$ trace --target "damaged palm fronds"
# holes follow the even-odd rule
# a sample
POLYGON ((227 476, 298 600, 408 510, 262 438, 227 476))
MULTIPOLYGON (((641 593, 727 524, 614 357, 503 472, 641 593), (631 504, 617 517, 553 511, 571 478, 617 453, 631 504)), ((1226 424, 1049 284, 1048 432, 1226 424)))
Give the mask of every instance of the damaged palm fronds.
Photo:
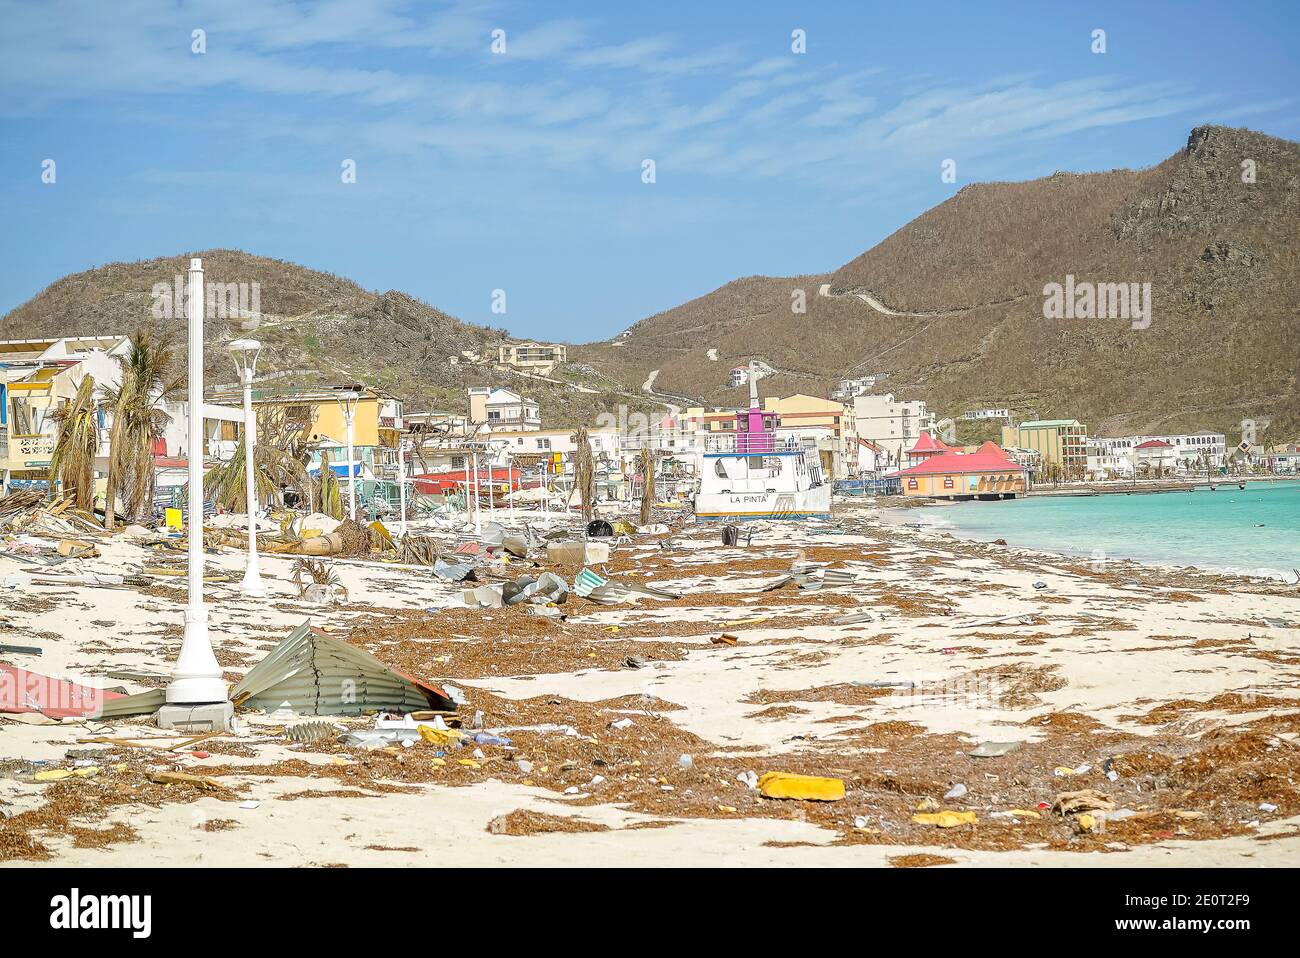
POLYGON ((443 551, 441 542, 433 536, 409 534, 401 539, 399 551, 399 561, 405 564, 436 566, 439 561, 443 551))
MULTIPOLYGON (((289 409, 265 405, 257 411, 256 436, 253 446, 253 466, 257 500, 263 504, 281 502, 281 490, 295 490, 306 503, 325 501, 307 468, 313 447, 307 437, 310 424, 305 409, 289 409)), ((245 469, 247 430, 241 431, 234 456, 206 471, 203 481, 205 497, 230 512, 247 513, 245 469)), ((321 482, 325 482, 328 468, 323 462, 321 482)), ((323 509, 337 518, 342 516, 341 506, 336 514, 323 509)))
POLYGON ((321 604, 331 603, 336 595, 341 595, 345 602, 348 598, 348 592, 334 568, 322 560, 299 558, 293 565, 292 580, 300 599, 321 604))
POLYGON ((0 498, 0 531, 64 539, 89 534, 103 537, 105 529, 93 512, 78 507, 74 495, 61 496, 57 501, 48 500, 44 494, 31 490, 21 490, 0 498))

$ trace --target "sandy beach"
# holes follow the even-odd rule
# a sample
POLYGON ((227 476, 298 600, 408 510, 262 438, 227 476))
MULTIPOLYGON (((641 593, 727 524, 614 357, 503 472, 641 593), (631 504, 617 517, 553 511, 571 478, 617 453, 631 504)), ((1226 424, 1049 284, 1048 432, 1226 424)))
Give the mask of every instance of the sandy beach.
MULTIPOLYGON (((837 505, 831 523, 757 524, 750 545, 723 549, 718 527, 680 522, 672 537, 634 535, 597 572, 681 595, 606 606, 570 595, 561 620, 529 614, 525 607, 465 608, 461 586, 375 556, 335 561, 348 601, 326 607, 299 600, 287 557, 265 556, 266 600, 240 597, 237 582, 212 584, 208 599, 217 658, 233 683, 302 621, 326 629, 418 679, 462 692, 461 728, 508 738, 510 746, 349 748, 333 738, 297 745, 282 735, 297 717, 241 711, 239 731, 179 752, 80 743, 79 738, 159 735, 145 720, 32 724, 33 716, 0 715, 0 865, 170 865, 741 864, 993 866, 1280 865, 1297 861, 1300 605, 1296 589, 1276 583, 1110 562, 1100 569, 1075 559, 966 541, 882 522, 870 505, 837 505), (833 802, 767 799, 749 783, 771 770, 842 780, 846 796, 833 802), (762 590, 787 574, 795 560, 842 572, 819 587, 762 590), (149 773, 169 768, 213 779, 213 787, 154 783, 149 773), (93 776, 40 783, 34 771, 92 766, 93 776), (926 823, 927 813, 974 813, 952 828, 926 823), (1073 809, 1060 795, 1092 791, 1095 808, 1073 809), (972 758, 982 743, 1015 743, 1006 754, 972 758)), ((30 584, 30 567, 2 556, 4 641, 42 647, 42 656, 8 656, 10 664, 94 686, 134 692, 163 685, 106 678, 124 667, 166 674, 182 637, 183 580, 144 588, 49 587, 30 584)), ((138 571, 145 547, 119 537, 101 542, 99 558, 76 560, 78 572, 138 571)), ((577 568, 552 567, 537 549, 495 572, 556 571, 571 584, 577 568)), ((242 572, 242 552, 225 547, 210 568, 242 572)), ((373 716, 339 719, 340 728, 373 728, 373 716)))

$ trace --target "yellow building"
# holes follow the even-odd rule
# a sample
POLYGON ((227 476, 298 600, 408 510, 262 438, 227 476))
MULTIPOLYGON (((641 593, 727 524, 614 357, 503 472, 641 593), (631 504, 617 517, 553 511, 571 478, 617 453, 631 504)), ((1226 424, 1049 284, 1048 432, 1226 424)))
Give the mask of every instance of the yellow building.
POLYGON ((526 370, 544 375, 550 375, 557 364, 566 362, 568 349, 565 345, 527 341, 506 343, 498 347, 498 364, 526 370))
MULTIPOLYGON (((381 445, 380 430, 381 409, 386 397, 367 387, 358 384, 322 388, 273 390, 254 387, 252 397, 255 414, 260 414, 262 410, 280 409, 288 416, 303 419, 307 424, 305 431, 309 439, 346 443, 347 429, 343 403, 339 402, 342 394, 353 391, 358 394, 353 415, 353 444, 358 447, 371 447, 381 445)), ((242 391, 237 388, 216 393, 209 401, 224 405, 238 406, 242 401, 242 391)))
POLYGON ((1087 427, 1076 420, 1030 420, 1017 426, 1003 426, 1002 431, 1002 446, 1033 450, 1038 452, 1044 465, 1054 465, 1062 467, 1067 475, 1083 475, 1087 465, 1087 427))
POLYGON ((797 394, 787 397, 764 397, 763 411, 776 413, 778 417, 777 436, 782 439, 796 439, 816 447, 824 474, 836 478, 845 478, 857 464, 857 434, 855 418, 841 402, 802 394, 797 394))

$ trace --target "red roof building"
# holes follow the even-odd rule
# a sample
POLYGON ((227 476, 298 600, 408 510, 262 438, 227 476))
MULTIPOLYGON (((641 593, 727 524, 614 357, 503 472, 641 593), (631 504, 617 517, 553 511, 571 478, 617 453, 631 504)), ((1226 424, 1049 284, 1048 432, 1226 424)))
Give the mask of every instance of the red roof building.
POLYGON ((950 446, 926 432, 922 432, 914 445, 907 453, 908 466, 919 464, 931 457, 954 451, 950 446))
POLYGON ((1134 448, 1138 450, 1147 449, 1173 448, 1172 444, 1163 440, 1157 439, 1150 439, 1139 444, 1134 448))
POLYGON ((927 453, 921 461, 901 471, 899 475, 903 494, 936 498, 1012 498, 1027 491, 1025 468, 1011 459, 992 441, 983 443, 975 452, 964 454, 945 446, 945 451, 927 453))

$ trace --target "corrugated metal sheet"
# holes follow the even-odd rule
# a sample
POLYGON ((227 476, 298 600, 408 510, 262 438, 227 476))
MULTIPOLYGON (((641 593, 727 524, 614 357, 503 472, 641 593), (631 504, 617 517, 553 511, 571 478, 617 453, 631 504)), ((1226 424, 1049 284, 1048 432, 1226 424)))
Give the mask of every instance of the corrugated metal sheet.
POLYGON ((409 711, 429 708, 452 712, 456 707, 443 692, 388 667, 364 650, 313 629, 304 621, 231 691, 231 699, 238 704, 272 711, 283 708, 306 714, 359 714, 368 710, 409 711))

